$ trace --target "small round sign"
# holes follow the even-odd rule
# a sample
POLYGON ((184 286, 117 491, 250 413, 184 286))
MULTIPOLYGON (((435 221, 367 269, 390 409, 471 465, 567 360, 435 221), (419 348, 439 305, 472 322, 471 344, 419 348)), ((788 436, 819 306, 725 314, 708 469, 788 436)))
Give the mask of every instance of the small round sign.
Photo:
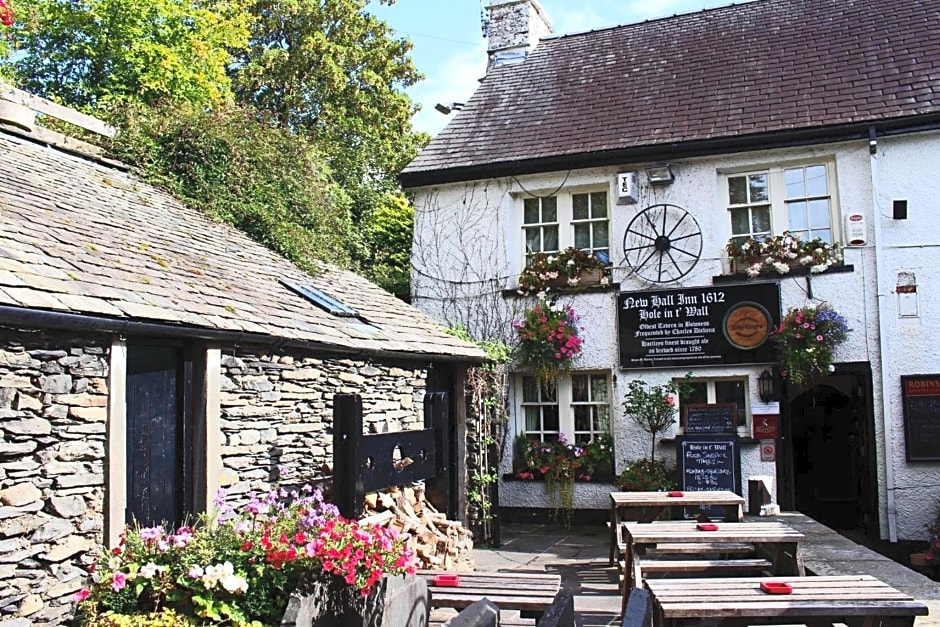
POLYGON ((727 340, 733 347, 743 350, 751 350, 757 348, 765 343, 769 337, 773 327, 771 317, 764 305, 751 301, 743 301, 731 307, 725 315, 722 325, 723 334, 727 340))

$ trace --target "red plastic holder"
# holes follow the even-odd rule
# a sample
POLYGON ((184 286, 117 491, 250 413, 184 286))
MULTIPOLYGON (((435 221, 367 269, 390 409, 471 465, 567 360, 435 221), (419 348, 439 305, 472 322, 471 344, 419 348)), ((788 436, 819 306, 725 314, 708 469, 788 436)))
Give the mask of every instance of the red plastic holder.
POLYGON ((681 491, 671 491, 667 493, 667 496, 672 497, 681 497, 685 494, 681 491))
POLYGON ((770 594, 788 594, 792 593, 792 588, 790 584, 783 582, 760 582, 760 589, 764 592, 770 594))
POLYGON ((718 525, 713 523, 697 523, 697 529, 701 531, 718 531, 718 525))
POLYGON ((433 584, 440 587, 459 587, 459 575, 451 574, 440 574, 434 576, 433 584))

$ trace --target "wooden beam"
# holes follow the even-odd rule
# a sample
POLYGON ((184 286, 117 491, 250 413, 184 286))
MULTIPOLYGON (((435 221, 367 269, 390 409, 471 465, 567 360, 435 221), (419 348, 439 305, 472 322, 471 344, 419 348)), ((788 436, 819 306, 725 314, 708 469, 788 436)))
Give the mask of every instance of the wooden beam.
POLYGON ((69 123, 89 131, 111 138, 117 136, 117 129, 94 117, 33 95, 4 83, 0 81, 0 98, 28 107, 35 111, 69 123))

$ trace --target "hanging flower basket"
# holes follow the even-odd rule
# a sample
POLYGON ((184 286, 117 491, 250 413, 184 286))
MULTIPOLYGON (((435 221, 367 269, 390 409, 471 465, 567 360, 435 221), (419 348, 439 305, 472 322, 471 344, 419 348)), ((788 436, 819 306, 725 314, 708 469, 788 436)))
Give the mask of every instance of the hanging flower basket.
POLYGON ((553 385, 559 374, 570 370, 574 361, 581 355, 582 345, 577 324, 580 318, 570 305, 560 306, 540 299, 534 307, 526 311, 523 319, 512 323, 517 333, 519 340, 516 350, 517 365, 522 369, 533 371, 540 381, 553 385))
POLYGON ((798 385, 826 375, 833 370, 832 364, 834 349, 846 340, 849 331, 845 318, 825 303, 815 307, 791 308, 772 334, 772 339, 779 347, 782 376, 798 385))

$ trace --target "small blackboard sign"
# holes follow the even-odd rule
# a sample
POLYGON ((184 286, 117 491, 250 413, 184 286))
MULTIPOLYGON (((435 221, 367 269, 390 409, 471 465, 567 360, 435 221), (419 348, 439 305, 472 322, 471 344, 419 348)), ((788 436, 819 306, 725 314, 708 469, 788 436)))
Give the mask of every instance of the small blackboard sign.
POLYGON ((940 461, 940 375, 914 375, 901 377, 905 428, 906 454, 907 461, 940 461))
POLYGON ((735 434, 737 427, 737 405, 733 403, 720 403, 716 404, 689 404, 683 408, 684 419, 682 425, 686 434, 735 434))
MULTIPOLYGON (((726 490, 741 494, 740 462, 740 449, 737 435, 728 436, 677 436, 677 472, 681 489, 685 491, 707 491, 726 490)), ((702 507, 703 512, 710 516, 723 516, 723 507, 702 507)))

